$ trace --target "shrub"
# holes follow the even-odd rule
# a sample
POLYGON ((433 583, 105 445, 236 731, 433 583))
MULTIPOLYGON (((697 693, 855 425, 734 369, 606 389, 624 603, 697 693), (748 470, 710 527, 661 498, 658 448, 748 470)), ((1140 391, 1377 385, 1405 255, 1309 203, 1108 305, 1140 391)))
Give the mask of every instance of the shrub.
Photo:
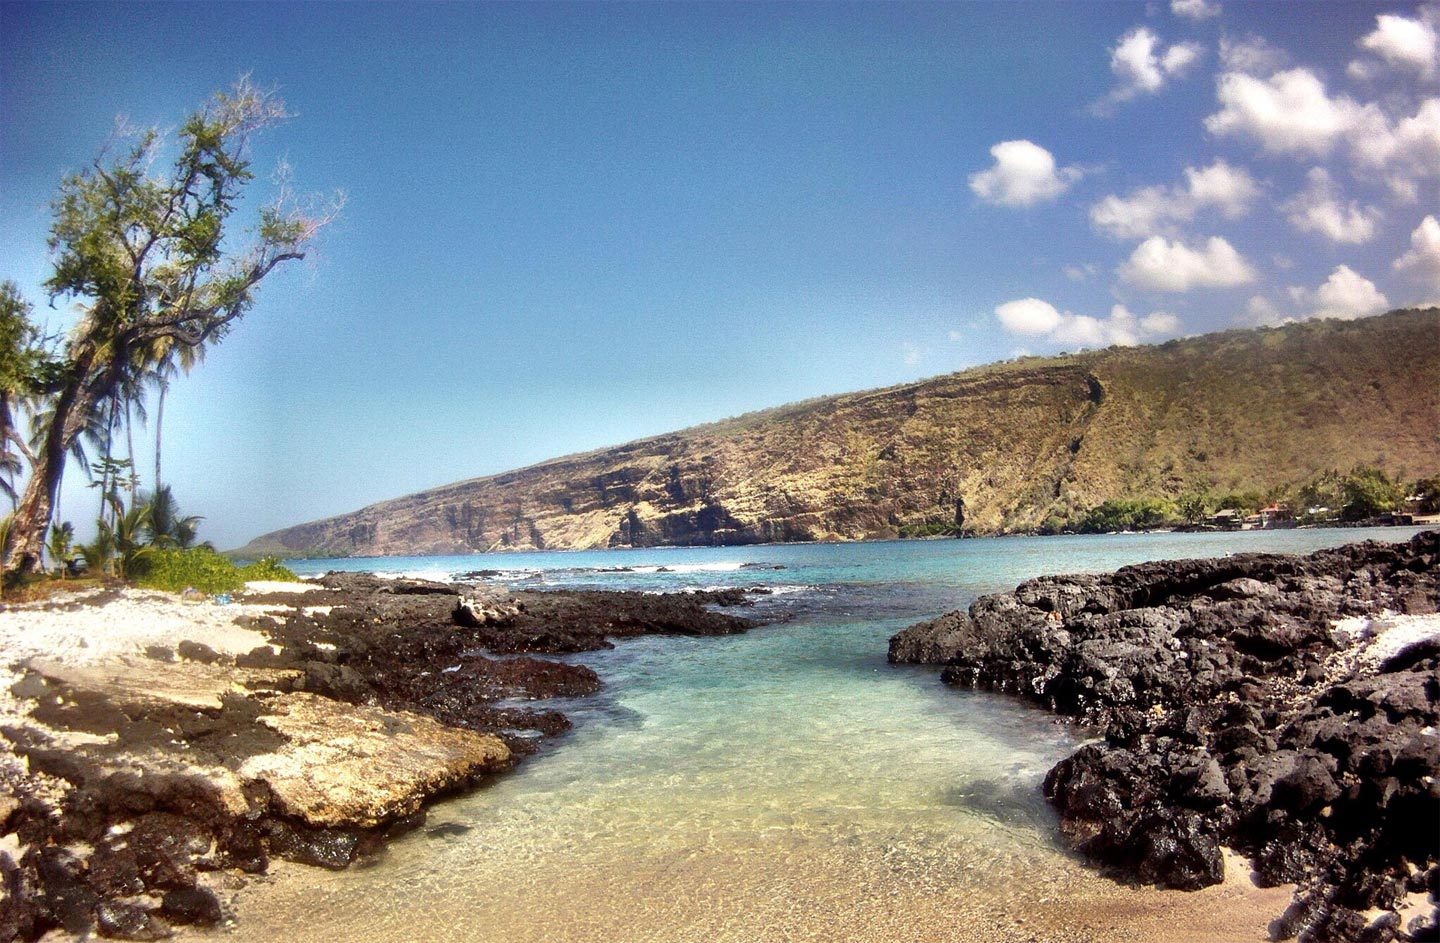
POLYGON ((185 549, 156 549, 137 562, 136 571, 132 575, 139 586, 177 592, 192 588, 208 594, 235 592, 242 588, 245 581, 240 571, 231 560, 208 547, 185 549))
POLYGON ((266 555, 240 568, 239 572, 241 579, 245 582, 258 581, 281 581, 292 582, 298 580, 297 575, 279 562, 278 558, 266 555))
POLYGON ((1089 510, 1075 528, 1082 533, 1100 533, 1153 527, 1175 521, 1175 508, 1167 501, 1150 498, 1109 500, 1089 510))

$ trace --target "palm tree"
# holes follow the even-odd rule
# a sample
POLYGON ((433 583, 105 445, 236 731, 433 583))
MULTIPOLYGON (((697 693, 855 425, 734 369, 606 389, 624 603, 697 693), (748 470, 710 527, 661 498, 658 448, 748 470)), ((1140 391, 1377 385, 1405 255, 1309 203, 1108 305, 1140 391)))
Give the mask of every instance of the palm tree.
POLYGON ((107 521, 97 520, 97 529, 95 537, 90 543, 80 545, 79 552, 85 561, 87 570, 102 575, 110 572, 115 549, 115 538, 113 530, 107 521))
POLYGON ((149 503, 150 512, 149 525, 152 543, 159 548, 173 547, 184 549, 193 546, 202 517, 194 515, 182 516, 178 504, 169 486, 162 486, 154 494, 149 503))
POLYGON ((146 540, 150 525, 151 507, 142 503, 117 514, 112 531, 114 544, 117 575, 123 579, 132 572, 136 563, 153 552, 155 548, 146 540))
POLYGON ((170 337, 157 338, 149 352, 151 382, 157 389, 157 402, 155 424, 155 443, 154 488, 158 495, 163 483, 162 472, 162 438, 165 400, 168 394, 171 379, 179 372, 187 375, 195 365, 204 359, 206 347, 192 347, 178 344, 170 337))
POLYGON ((63 580, 75 558, 75 552, 73 548, 74 530, 73 525, 68 522, 59 522, 52 525, 47 542, 47 550, 57 570, 58 574, 63 580))

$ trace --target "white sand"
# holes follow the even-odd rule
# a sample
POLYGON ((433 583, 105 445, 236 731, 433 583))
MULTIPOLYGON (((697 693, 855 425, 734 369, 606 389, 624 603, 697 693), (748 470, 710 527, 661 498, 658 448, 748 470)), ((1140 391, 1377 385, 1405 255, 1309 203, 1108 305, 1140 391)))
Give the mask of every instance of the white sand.
POLYGON ((39 657, 74 665, 113 661, 126 656, 142 655, 148 646, 174 647, 181 641, 188 640, 204 644, 221 653, 239 656, 269 643, 262 633, 236 625, 234 620, 241 615, 264 615, 283 611, 284 607, 240 604, 219 605, 211 601, 182 604, 179 595, 150 590, 124 589, 117 598, 96 606, 85 601, 102 595, 96 590, 34 604, 14 605, 0 612, 0 718, 23 716, 31 705, 21 704, 9 689, 22 676, 21 665, 30 658, 39 657))

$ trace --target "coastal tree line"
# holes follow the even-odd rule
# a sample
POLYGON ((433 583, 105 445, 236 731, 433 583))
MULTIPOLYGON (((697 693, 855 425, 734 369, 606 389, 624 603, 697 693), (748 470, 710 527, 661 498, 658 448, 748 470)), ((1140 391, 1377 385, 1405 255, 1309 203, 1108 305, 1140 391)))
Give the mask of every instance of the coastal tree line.
POLYGON ((65 176, 54 199, 49 241, 54 271, 43 287, 50 303, 72 302, 77 320, 64 334, 45 332, 15 282, 0 282, 0 489, 11 503, 11 514, 0 527, 0 556, 7 581, 42 570, 46 551, 62 564, 75 554, 73 525, 53 521, 67 466, 74 462, 98 493, 95 542, 82 548, 88 565, 120 575, 147 550, 193 545, 199 518, 181 514, 174 495, 161 478, 163 409, 169 386, 222 341, 254 303, 257 286, 275 269, 301 259, 344 201, 296 198, 284 166, 277 172, 273 196, 260 206, 248 231, 239 236, 234 218, 253 176, 250 153, 256 135, 289 117, 279 97, 244 78, 194 111, 171 134, 154 127, 117 135, 86 168, 65 176), (147 493, 136 467, 135 426, 147 422, 150 397, 154 395, 154 476, 147 493))
POLYGON ((1249 517, 1267 507, 1281 507, 1297 525, 1353 524, 1380 519, 1383 515, 1406 510, 1427 514, 1440 512, 1440 475, 1409 481, 1388 475, 1382 468, 1360 465, 1347 472, 1327 470, 1302 483, 1261 490, 1222 491, 1194 490, 1171 497, 1145 497, 1108 500, 1071 518, 1049 517, 1041 524, 1040 533, 1101 533, 1177 526, 1202 527, 1223 511, 1249 517))

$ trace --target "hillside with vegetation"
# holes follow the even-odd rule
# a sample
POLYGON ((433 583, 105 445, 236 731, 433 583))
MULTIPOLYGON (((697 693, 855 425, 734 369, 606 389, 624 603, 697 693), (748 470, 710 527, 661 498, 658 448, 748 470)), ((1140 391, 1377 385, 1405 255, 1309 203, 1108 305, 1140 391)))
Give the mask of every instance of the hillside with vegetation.
POLYGON ((359 511, 266 534, 236 552, 248 556, 441 554, 476 551, 839 540, 1082 529, 1103 508, 1151 508, 1162 517, 1208 512, 1229 497, 1254 503, 1354 487, 1379 477, 1393 499, 1411 482, 1440 475, 1440 309, 1428 307, 1354 321, 1316 321, 1212 334, 1160 344, 1009 361, 905 385, 808 401, 385 501, 359 511))

